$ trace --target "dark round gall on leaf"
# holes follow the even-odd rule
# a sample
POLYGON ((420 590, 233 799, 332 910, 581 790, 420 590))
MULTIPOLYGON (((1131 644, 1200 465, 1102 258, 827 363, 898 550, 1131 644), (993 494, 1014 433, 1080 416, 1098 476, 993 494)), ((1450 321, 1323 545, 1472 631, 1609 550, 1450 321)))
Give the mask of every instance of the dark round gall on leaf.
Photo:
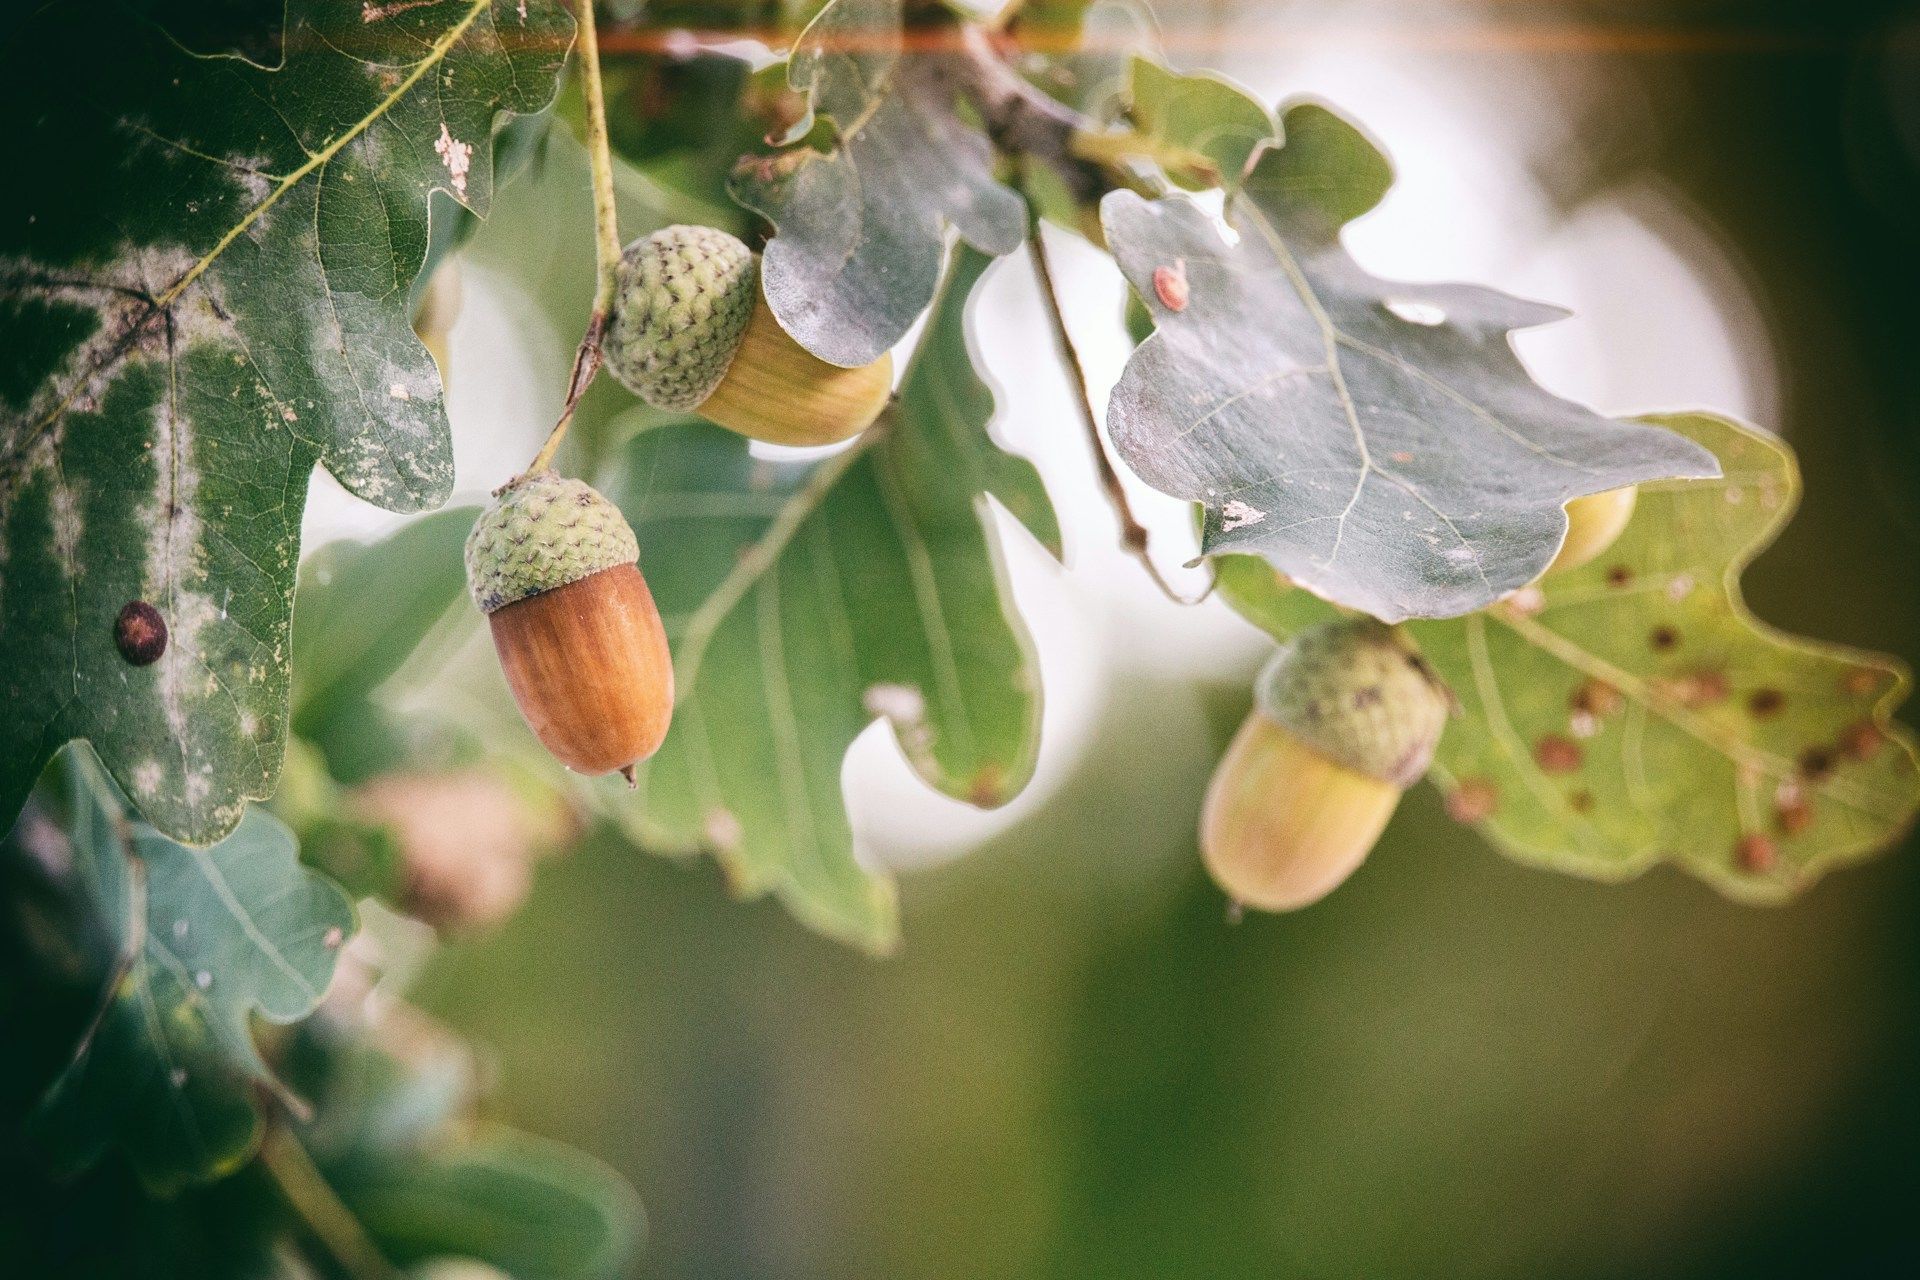
POLYGON ((163 655, 168 643, 168 629, 162 614, 151 604, 142 600, 133 600, 122 607, 115 621, 114 636, 117 649, 128 663, 135 666, 149 666, 163 655))

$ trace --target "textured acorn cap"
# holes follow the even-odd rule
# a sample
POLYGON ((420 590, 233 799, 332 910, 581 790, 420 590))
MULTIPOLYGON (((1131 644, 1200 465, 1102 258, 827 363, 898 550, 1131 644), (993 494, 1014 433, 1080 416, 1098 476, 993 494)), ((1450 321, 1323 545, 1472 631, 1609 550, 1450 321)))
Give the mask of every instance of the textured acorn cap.
POLYGON ((515 601, 574 582, 603 570, 638 561, 636 537, 620 510, 585 482, 545 471, 518 479, 503 489, 475 524, 466 542, 465 557, 470 589, 477 606, 488 615, 515 601))
POLYGON ((1256 681, 1255 693, 1258 710, 1334 762, 1402 789, 1426 774, 1449 712, 1451 699, 1420 655, 1399 631, 1367 618, 1329 622, 1300 633, 1277 653, 1256 681))
POLYGON ((675 224, 633 242, 622 252, 615 306, 602 352, 607 367, 622 383, 648 403, 665 409, 693 409, 707 399, 729 370, 759 295, 757 263, 750 249, 736 237, 716 228, 675 224))

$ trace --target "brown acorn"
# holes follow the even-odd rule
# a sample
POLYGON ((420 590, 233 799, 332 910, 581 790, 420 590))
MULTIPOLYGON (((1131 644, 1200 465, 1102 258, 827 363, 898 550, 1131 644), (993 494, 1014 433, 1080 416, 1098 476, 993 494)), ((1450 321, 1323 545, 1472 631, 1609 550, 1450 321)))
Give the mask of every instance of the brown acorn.
POLYGON ((586 484, 548 471, 518 478, 503 489, 475 525, 465 547, 472 597, 487 616, 504 674, 523 717, 541 741, 568 768, 593 776, 617 770, 632 780, 632 767, 656 752, 667 732, 674 698, 671 659, 660 617, 637 563, 637 540, 620 510, 586 484))
POLYGON ((788 446, 825 445, 850 438, 872 424, 891 396, 892 364, 888 354, 862 367, 845 368, 825 362, 806 350, 784 330, 763 296, 757 259, 742 241, 717 228, 675 225, 633 242, 623 251, 615 307, 602 348, 607 369, 634 393, 658 408, 689 410, 750 438, 788 446))
POLYGON ((1403 635, 1370 619, 1342 619, 1301 633, 1274 657, 1256 684, 1256 704, 1215 772, 1203 809, 1199 836, 1203 857, 1213 878, 1236 902, 1272 912, 1298 909, 1319 900, 1346 879, 1365 858, 1389 822, 1404 789, 1426 773, 1450 708, 1449 698, 1403 635))

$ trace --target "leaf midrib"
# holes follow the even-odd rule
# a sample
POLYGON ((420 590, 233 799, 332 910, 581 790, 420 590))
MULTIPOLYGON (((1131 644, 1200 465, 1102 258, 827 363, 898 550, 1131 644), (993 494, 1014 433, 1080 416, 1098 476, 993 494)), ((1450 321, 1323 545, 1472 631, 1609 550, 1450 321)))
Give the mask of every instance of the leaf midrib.
MULTIPOLYGON (((306 161, 285 176, 172 285, 147 301, 147 314, 128 331, 136 336, 154 316, 170 307, 252 226, 288 192, 325 165, 347 145, 384 118, 427 72, 439 64, 493 0, 472 0, 465 15, 442 34, 400 82, 363 117, 317 151, 311 153, 306 161)), ((91 370, 74 380, 73 386, 24 437, 14 453, 20 456, 61 418, 94 377, 124 356, 132 344, 132 337, 104 354, 91 370)))

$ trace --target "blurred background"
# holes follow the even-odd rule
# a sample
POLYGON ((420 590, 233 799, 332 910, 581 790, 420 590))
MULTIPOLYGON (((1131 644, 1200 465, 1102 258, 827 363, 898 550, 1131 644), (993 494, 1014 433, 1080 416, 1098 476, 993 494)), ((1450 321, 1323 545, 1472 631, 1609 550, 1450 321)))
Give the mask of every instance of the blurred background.
MULTIPOLYGON (((905 947, 879 962, 810 935, 774 905, 733 903, 712 866, 658 861, 604 828, 540 870, 529 904, 497 930, 437 952, 415 994, 486 1049, 501 1116, 599 1155, 636 1184, 651 1220, 637 1275, 678 1278, 1893 1275, 1920 1269, 1920 850, 1909 848, 1827 880, 1791 909, 1743 909, 1664 869, 1622 888, 1592 885, 1507 864, 1419 789, 1354 880, 1310 912, 1231 924, 1194 851, 1198 801, 1268 643, 1218 604, 1176 609, 1117 550, 1027 266, 1017 255, 994 268, 976 314, 978 355, 1000 394, 999 434, 1042 466, 1069 535, 1066 571, 1004 521, 1017 601, 1036 636, 1049 706, 1039 778, 1010 808, 986 815, 926 793, 878 726, 851 753, 844 776, 865 859, 902 869, 905 947)), ((1400 185, 1349 237, 1363 265, 1390 278, 1470 278, 1574 308, 1575 319, 1523 337, 1522 353, 1547 385, 1613 413, 1714 406, 1783 433, 1800 451, 1808 485, 1802 515, 1746 578, 1755 611, 1787 629, 1920 658, 1920 393, 1920 13, 1913 5, 1824 0, 1390 0, 1163 4, 1157 11, 1172 62, 1230 73, 1268 99, 1322 96, 1365 125, 1398 163, 1400 185)), ((573 336, 548 322, 545 295, 583 289, 586 196, 521 182, 463 255, 464 303, 451 337, 450 399, 462 491, 475 499, 518 467, 550 420, 573 336)), ((1057 237, 1097 397, 1125 360, 1121 279, 1099 254, 1057 237)), ((308 545, 392 523, 317 481, 308 545)), ((1197 590, 1182 511, 1141 492, 1164 567, 1197 590)), ((636 218, 685 217, 682 197, 635 189, 636 218)))

